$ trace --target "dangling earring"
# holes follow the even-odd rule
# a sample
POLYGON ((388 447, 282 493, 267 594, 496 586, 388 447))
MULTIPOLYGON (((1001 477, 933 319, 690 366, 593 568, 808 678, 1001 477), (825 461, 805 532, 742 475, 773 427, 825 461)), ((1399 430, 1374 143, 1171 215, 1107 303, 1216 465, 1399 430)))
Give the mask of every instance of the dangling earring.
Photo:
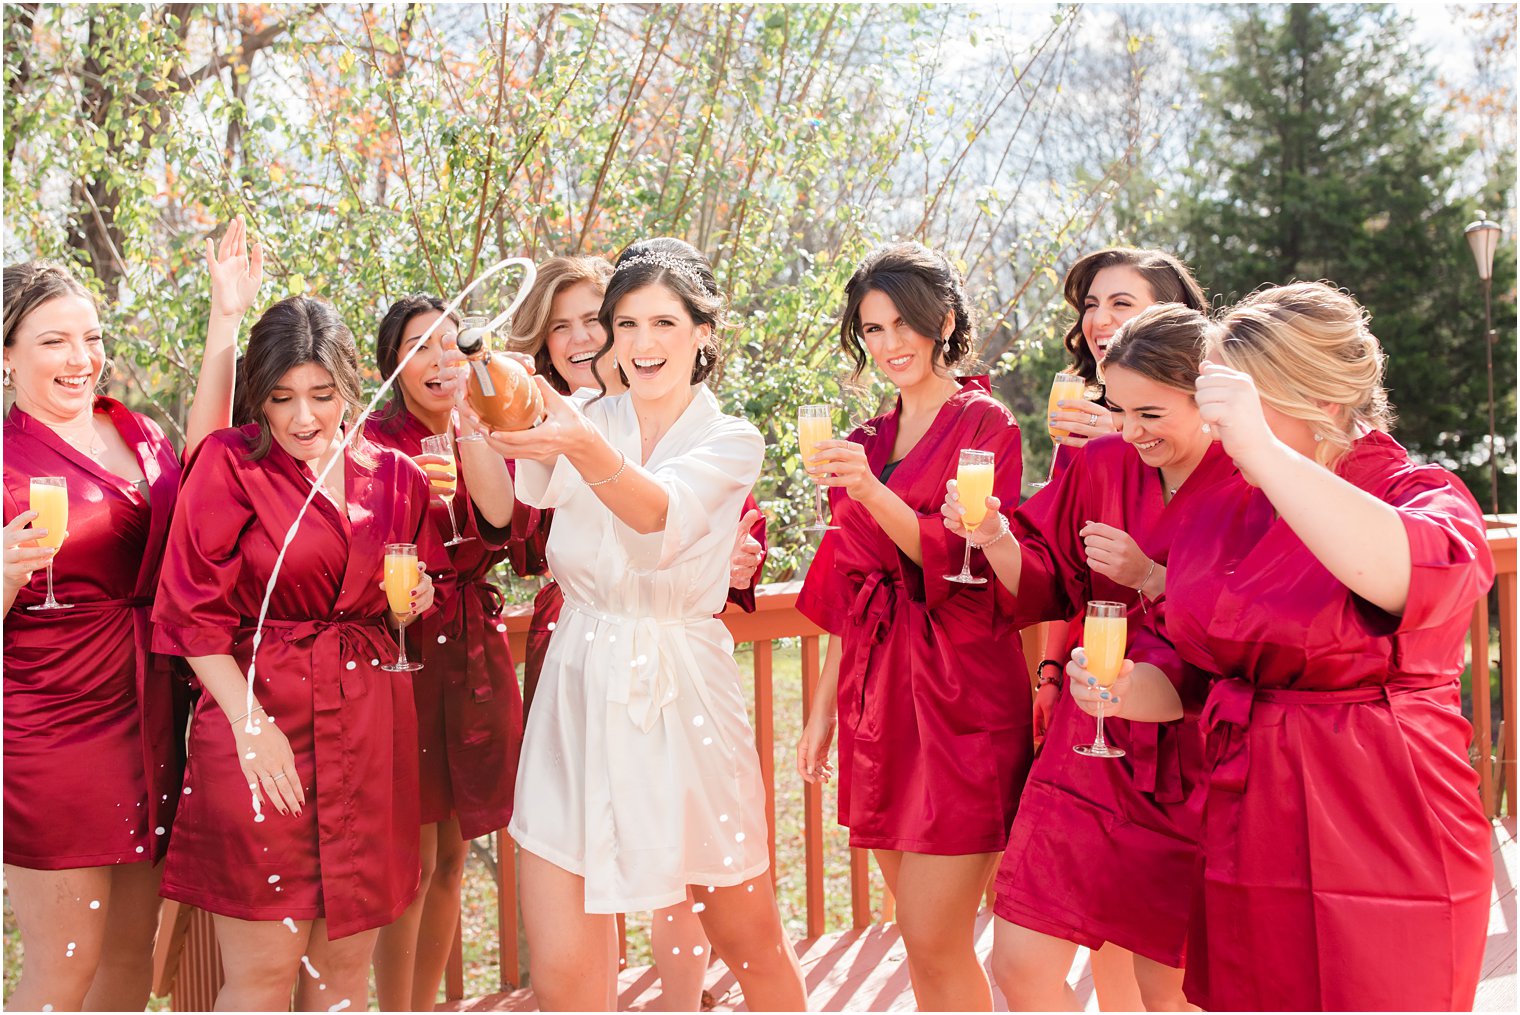
POLYGON ((3 377, 0 377, 0 385, 6 388, 13 387, 12 370, 8 367, 3 367, 3 377))
POLYGON ((705 348, 699 350, 697 361, 699 368, 705 368, 708 363, 708 359, 705 348))

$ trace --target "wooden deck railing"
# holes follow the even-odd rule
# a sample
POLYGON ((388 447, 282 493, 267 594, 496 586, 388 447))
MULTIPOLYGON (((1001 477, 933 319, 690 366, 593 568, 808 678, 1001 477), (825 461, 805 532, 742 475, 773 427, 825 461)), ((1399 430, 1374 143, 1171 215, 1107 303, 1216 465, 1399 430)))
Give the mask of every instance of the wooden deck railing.
MULTIPOLYGON (((1499 614, 1499 656, 1496 674, 1489 655, 1490 605, 1486 598, 1475 607, 1472 626, 1472 666, 1474 753, 1484 807, 1491 816, 1499 814, 1506 800, 1513 814, 1516 776, 1516 532, 1514 515, 1489 519, 1489 543, 1499 569, 1495 592, 1499 614), (1501 690, 1499 738, 1494 742, 1490 699, 1492 682, 1497 675, 1501 690)), ((773 871, 776 858, 773 661, 775 639, 800 638, 803 712, 808 709, 820 667, 820 630, 795 609, 800 582, 760 586, 753 615, 731 610, 722 616, 736 644, 753 644, 755 734, 766 791, 773 871)), ((175 1010, 209 1010, 220 981, 219 961, 206 915, 167 904, 155 961, 154 990, 160 996, 173 990, 175 1010)), ((498 893, 498 950, 501 990, 513 989, 522 983, 519 955, 515 846, 503 830, 494 836, 498 893)), ((806 937, 827 933, 825 914, 824 823, 821 786, 803 785, 806 937)), ((849 862, 851 922, 857 929, 892 918, 892 898, 883 890, 881 912, 871 911, 872 870, 865 851, 851 849, 849 862)), ((511 606, 505 616, 515 658, 523 659, 531 605, 511 606)), ((444 985, 450 1001, 464 997, 462 941, 457 938, 444 985)), ((1031 671, 1044 645, 1043 626, 1023 631, 1024 652, 1031 671)))

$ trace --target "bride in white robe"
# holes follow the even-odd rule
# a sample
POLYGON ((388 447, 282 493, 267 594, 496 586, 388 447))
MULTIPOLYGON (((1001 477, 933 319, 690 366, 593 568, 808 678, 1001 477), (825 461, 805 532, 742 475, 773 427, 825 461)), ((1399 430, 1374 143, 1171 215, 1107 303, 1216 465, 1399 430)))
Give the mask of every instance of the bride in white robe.
POLYGON ((530 431, 490 433, 491 446, 518 463, 516 491, 525 504, 556 509, 546 556, 566 598, 525 729, 510 833, 522 847, 521 893, 535 995, 543 1010, 611 1010, 616 1006, 617 962, 614 913, 679 904, 693 885, 700 919, 715 951, 737 977, 749 1010, 806 1010, 802 973, 782 926, 770 874, 764 790, 731 639, 718 619, 727 594, 733 524, 763 464, 764 441, 750 422, 724 414, 704 383, 720 354, 714 333, 724 303, 705 257, 680 240, 658 239, 636 243, 620 255, 599 314, 613 362, 630 389, 617 397, 566 400, 538 377, 548 417, 530 431))

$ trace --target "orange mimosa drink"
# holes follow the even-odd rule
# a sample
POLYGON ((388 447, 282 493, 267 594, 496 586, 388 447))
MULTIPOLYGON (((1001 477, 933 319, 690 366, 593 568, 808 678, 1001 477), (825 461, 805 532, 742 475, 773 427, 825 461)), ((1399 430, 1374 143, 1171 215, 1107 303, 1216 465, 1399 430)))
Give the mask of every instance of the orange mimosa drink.
POLYGON ((69 508, 66 486, 50 482, 45 478, 33 478, 30 483, 30 509, 38 512, 38 518, 31 523, 32 528, 46 529, 47 534, 36 541, 39 546, 58 549, 64 541, 69 517, 69 508))
POLYGON ((994 475, 992 462, 963 462, 959 465, 957 475, 957 486, 961 504, 965 511, 963 522, 968 529, 975 529, 983 520, 987 512, 986 499, 992 494, 994 475))
POLYGON ((1089 616, 1085 617, 1083 644, 1088 663, 1087 668, 1097 679, 1100 687, 1110 687, 1116 680, 1125 655, 1127 628, 1125 615, 1115 616, 1089 616))
POLYGON ((409 552, 392 552, 392 548, 388 548, 384 562, 384 582, 389 606, 392 612, 406 617, 411 611, 410 593, 419 583, 419 577, 415 547, 409 552))
MULTIPOLYGON (((1061 410, 1058 404, 1061 400, 1076 401, 1085 400, 1086 382, 1080 375, 1064 373, 1056 374, 1048 400, 1048 413, 1053 414, 1061 410)), ((1048 428, 1052 438, 1066 436, 1070 432, 1052 425, 1048 428)))

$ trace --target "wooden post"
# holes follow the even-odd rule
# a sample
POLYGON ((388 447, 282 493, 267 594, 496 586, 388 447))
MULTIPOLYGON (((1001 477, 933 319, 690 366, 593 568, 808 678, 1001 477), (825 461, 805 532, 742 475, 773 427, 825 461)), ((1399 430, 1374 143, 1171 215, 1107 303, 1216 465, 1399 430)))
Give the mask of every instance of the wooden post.
POLYGON ((870 896, 870 855, 868 850, 851 847, 850 854, 851 893, 852 924, 855 930, 864 929, 874 922, 870 896))
MULTIPOLYGON (((804 837, 806 918, 807 938, 816 938, 825 933, 824 871, 822 809, 822 784, 804 782, 804 837)), ((802 706, 804 723, 811 708, 820 669, 820 649, 818 636, 805 636, 801 638, 802 674, 802 706)))
POLYGON ((522 978, 519 960, 520 947, 518 929, 517 866, 517 850, 515 842, 503 828, 494 833, 499 878, 497 911, 498 929, 498 955, 500 975, 500 990, 505 991, 515 989, 521 985, 522 978))
POLYGON ((776 814, 773 683, 772 679, 773 641, 759 640, 753 643, 753 667, 756 729, 755 734, 762 779, 765 788, 770 866, 774 888, 778 883, 775 873, 776 867, 776 814))
POLYGON ((1470 631, 1470 678, 1475 764, 1479 778, 1480 799, 1485 812, 1491 819, 1497 815, 1497 804, 1494 791, 1495 764, 1494 759, 1491 718, 1491 673, 1489 655, 1489 621, 1488 598, 1486 594, 1479 598, 1474 608, 1470 631))

